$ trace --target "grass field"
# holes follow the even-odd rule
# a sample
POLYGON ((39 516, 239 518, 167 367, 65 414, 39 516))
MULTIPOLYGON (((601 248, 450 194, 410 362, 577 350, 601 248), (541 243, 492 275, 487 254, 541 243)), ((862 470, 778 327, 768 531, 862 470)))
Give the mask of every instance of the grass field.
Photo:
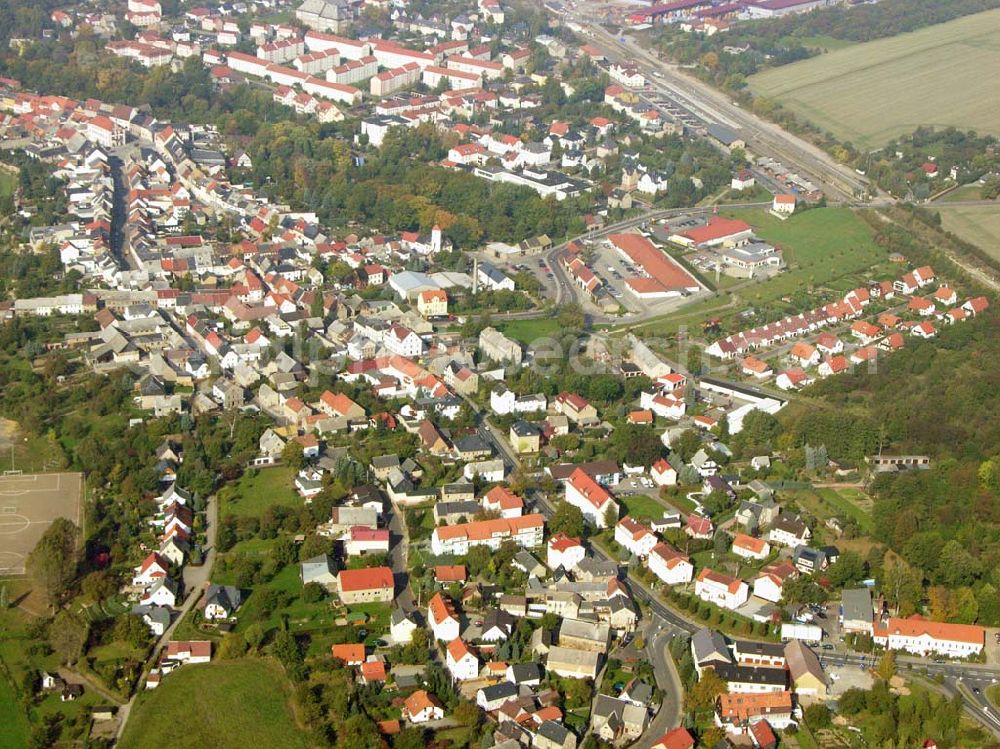
POLYGON ((941 216, 943 227, 966 241, 976 245, 995 259, 1000 259, 1000 203, 996 206, 936 206, 941 216))
POLYGON ((236 484, 220 491, 222 516, 233 515, 259 516, 268 506, 281 505, 292 507, 300 506, 303 501, 296 493, 293 486, 295 471, 291 466, 278 466, 258 470, 254 476, 251 471, 244 474, 236 484))
POLYGON ((913 32, 837 50, 804 61, 768 70, 749 78, 750 88, 756 95, 772 99, 844 141, 866 150, 880 147, 895 136, 910 132, 922 125, 951 126, 1000 134, 1000 79, 987 71, 1000 69, 1000 10, 991 10, 913 32))
POLYGON ((623 497, 619 498, 620 503, 628 514, 637 519, 658 519, 662 517, 665 511, 664 506, 651 497, 640 494, 623 497))
POLYGON ((0 675, 0 726, 4 726, 0 733, 0 749, 22 749, 28 745, 29 727, 27 719, 18 704, 13 687, 4 675, 0 675))
POLYGON ((495 327, 509 337, 527 345, 542 337, 559 335, 561 328, 557 320, 551 317, 544 317, 535 319, 521 320, 515 320, 508 322, 494 322, 495 327))
POLYGON ((818 208, 802 212, 783 222, 761 209, 722 209, 725 215, 741 219, 751 224, 758 236, 780 248, 788 267, 786 271, 765 281, 740 290, 738 303, 734 303, 728 295, 713 297, 683 308, 663 318, 638 327, 669 333, 674 332, 683 324, 698 330, 702 321, 710 316, 726 317, 737 313, 747 306, 761 308, 779 302, 784 297, 822 287, 844 292, 866 280, 874 266, 887 262, 886 253, 875 245, 870 227, 851 210, 846 208, 818 208))
POLYGON ((120 745, 121 749, 204 749, 244 749, 252 745, 273 749, 304 749, 309 745, 304 732, 296 725, 289 705, 291 689, 281 669, 274 663, 262 660, 243 660, 185 666, 168 675, 156 690, 141 692, 120 745))
POLYGON ((12 195, 18 186, 18 176, 6 171, 0 171, 0 196, 5 196, 12 195))

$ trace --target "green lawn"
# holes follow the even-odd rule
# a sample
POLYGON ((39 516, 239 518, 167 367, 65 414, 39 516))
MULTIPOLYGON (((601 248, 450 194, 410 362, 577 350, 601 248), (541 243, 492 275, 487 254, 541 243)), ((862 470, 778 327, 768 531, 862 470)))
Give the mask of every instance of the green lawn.
POLYGON ((890 139, 923 126, 950 126, 987 133, 1000 133, 1000 89, 996 76, 984 72, 1000 69, 1000 10, 991 10, 892 37, 855 45, 792 64, 772 68, 749 78, 749 86, 756 96, 772 99, 841 140, 865 150, 884 146, 890 139))
POLYGON ((971 183, 955 188, 934 202, 936 206, 939 203, 943 204, 951 202, 974 201, 982 200, 982 186, 977 183, 971 183))
POLYGON ((619 502, 622 506, 627 514, 638 519, 658 519, 662 517, 665 511, 664 506, 654 498, 641 494, 624 497, 619 497, 619 502))
POLYGON ((290 708, 291 687, 279 666, 271 661, 248 659, 244 660, 184 666, 168 675, 157 689, 140 693, 121 743, 121 749, 205 749, 244 749, 255 746, 271 749, 305 749, 309 745, 305 733, 296 724, 290 708))
POLYGON ((509 337, 522 343, 528 345, 540 338, 559 335, 561 328, 557 320, 553 317, 543 317, 538 319, 520 320, 513 320, 509 322, 494 322, 495 327, 509 337))
POLYGON ((0 196, 8 196, 13 194, 17 188, 19 181, 17 176, 6 171, 0 171, 0 196))
POLYGON ((18 703, 13 687, 6 678, 0 675, 0 726, 4 726, 0 733, 0 749, 24 749, 27 745, 30 727, 27 720, 18 703))
POLYGON ((296 471, 289 466, 279 466, 256 471, 254 476, 250 470, 235 484, 219 491, 223 516, 231 515, 260 516, 268 506, 281 505, 297 507, 304 501, 296 494, 293 484, 296 471))

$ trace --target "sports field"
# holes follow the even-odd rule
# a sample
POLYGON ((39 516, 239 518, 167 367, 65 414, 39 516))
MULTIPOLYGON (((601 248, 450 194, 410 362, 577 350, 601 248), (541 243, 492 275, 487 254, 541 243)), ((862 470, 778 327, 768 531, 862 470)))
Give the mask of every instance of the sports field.
POLYGON ((837 50, 804 61, 765 71, 748 79, 751 90, 757 95, 775 100, 822 129, 832 132, 837 138, 864 149, 880 148, 890 139, 923 125, 950 126, 1000 134, 1000 49, 1000 10, 992 10, 905 34, 837 50))
POLYGON ((67 518, 80 526, 82 519, 82 476, 78 473, 55 473, 47 474, 0 475, 0 576, 24 574, 25 559, 52 521, 59 517, 67 518))
POLYGON ((948 206, 943 202, 939 208, 935 205, 941 216, 943 226, 946 230, 975 245, 994 258, 1000 260, 1000 204, 993 206, 988 205, 974 206, 948 206))

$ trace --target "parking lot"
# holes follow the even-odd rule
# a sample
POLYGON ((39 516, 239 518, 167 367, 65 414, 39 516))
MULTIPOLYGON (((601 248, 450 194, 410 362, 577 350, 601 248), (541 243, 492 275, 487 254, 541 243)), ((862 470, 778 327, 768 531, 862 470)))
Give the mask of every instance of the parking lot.
POLYGON ((639 299, 625 288, 624 281, 628 278, 646 275, 643 269, 627 260, 607 242, 598 240, 589 245, 593 250, 593 260, 590 266, 592 271, 600 278, 610 294, 617 302, 630 311, 637 314, 652 315, 666 314, 689 302, 696 295, 672 297, 661 299, 639 299))
POLYGON ((835 699, 851 688, 856 688, 869 691, 875 682, 870 672, 857 666, 839 666, 827 665, 826 669, 828 677, 828 696, 835 699))

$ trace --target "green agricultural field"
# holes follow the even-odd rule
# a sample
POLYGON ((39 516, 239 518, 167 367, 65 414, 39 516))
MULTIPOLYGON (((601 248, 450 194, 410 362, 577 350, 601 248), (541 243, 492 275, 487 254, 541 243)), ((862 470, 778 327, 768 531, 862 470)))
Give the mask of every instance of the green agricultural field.
POLYGON ((1000 203, 996 206, 957 206, 949 207, 943 204, 938 210, 941 216, 943 227, 948 231, 977 246, 994 258, 1000 260, 1000 203))
POLYGON ((290 707, 291 689, 279 666, 268 660, 247 660, 185 666, 168 675, 156 690, 141 692, 120 745, 124 749, 204 749, 244 749, 250 745, 275 749, 305 749, 308 745, 306 735, 296 724, 290 707))
POLYGON ((902 35, 840 49, 797 63, 767 70, 748 79, 753 94, 774 100, 838 138, 863 149, 879 148, 893 137, 915 130, 919 125, 948 126, 1000 134, 1000 78, 988 72, 1000 69, 1000 10, 992 10, 902 35))

